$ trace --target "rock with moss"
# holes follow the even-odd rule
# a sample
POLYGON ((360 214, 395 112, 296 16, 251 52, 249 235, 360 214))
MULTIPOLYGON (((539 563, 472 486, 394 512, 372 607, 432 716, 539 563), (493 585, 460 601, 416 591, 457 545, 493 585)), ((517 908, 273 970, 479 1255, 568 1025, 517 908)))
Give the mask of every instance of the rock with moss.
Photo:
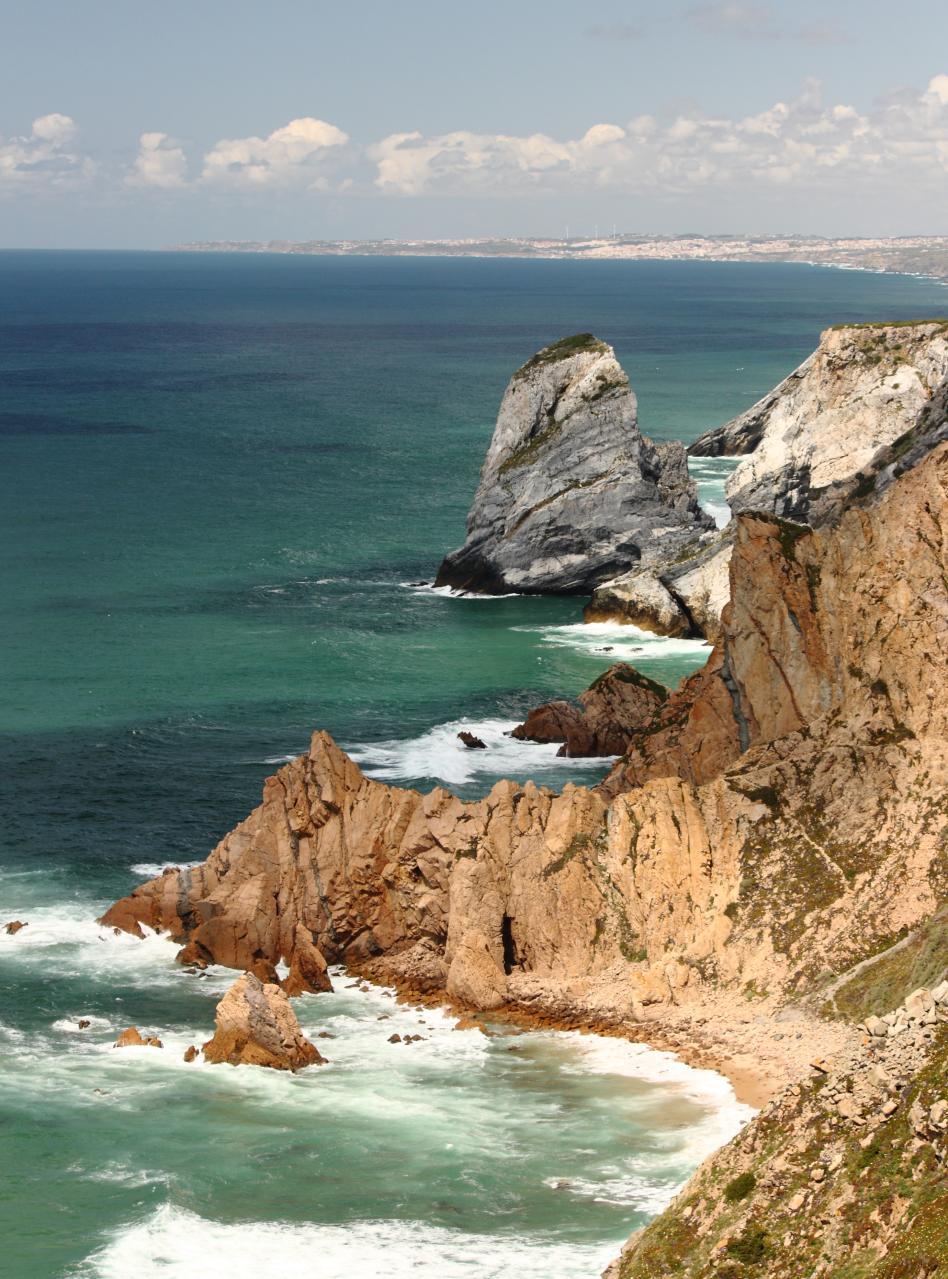
POLYGON ((654 444, 638 431, 635 395, 610 346, 589 334, 580 334, 545 347, 515 373, 507 388, 470 512, 465 545, 444 558, 436 584, 481 593, 584 593, 633 566, 664 565, 677 559, 684 547, 712 534, 713 522, 700 508, 682 444, 654 444))

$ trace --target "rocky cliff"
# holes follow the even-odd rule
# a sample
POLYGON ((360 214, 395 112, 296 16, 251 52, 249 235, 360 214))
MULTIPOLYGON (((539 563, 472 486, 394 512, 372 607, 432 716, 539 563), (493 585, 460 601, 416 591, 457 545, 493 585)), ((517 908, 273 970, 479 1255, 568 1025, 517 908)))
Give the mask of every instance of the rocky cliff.
POLYGON ((469 517, 465 544, 443 560, 435 584, 488 593, 584 593, 633 565, 665 564, 714 528, 700 507, 681 444, 654 444, 638 432, 635 396, 611 348, 591 335, 582 333, 544 348, 514 374, 506 390, 469 517))
POLYGON ((133 931, 141 924, 171 931, 195 955, 264 975, 282 958, 292 965, 302 935, 330 961, 375 962, 377 972, 454 994, 473 1005, 556 1003, 568 986, 572 998, 639 1016, 646 1006, 698 1000, 713 989, 750 987, 771 997, 806 994, 932 915, 948 888, 946 700, 948 652, 948 446, 942 445, 912 469, 856 501, 834 527, 815 531, 769 516, 740 516, 731 568, 732 597, 709 665, 660 707, 598 790, 567 786, 560 796, 535 786, 500 782, 484 800, 464 803, 439 788, 426 795, 370 781, 322 732, 309 751, 266 782, 263 804, 222 842, 201 868, 169 871, 112 907, 104 921, 133 931))
MULTIPOLYGON (((925 422, 948 377, 948 321, 911 324, 838 326, 823 333, 817 351, 755 405, 734 420, 700 437, 687 451, 694 456, 747 455, 728 481, 727 496, 733 512, 759 511, 819 526, 835 516, 851 492, 853 478, 873 473, 881 453, 925 422)), ((637 565, 597 588, 586 610, 586 620, 622 619, 668 635, 703 634, 714 641, 720 636, 720 615, 728 596, 728 569, 734 538, 733 525, 713 539, 704 539, 658 571, 637 565)))
POLYGON ((619 1260, 607 1272, 608 1279, 650 1279, 673 1274, 685 1279, 739 1279, 760 1274, 770 1279, 935 1279, 948 1271, 948 982, 933 991, 917 989, 876 1033, 864 1035, 862 1043, 811 1070, 808 1077, 782 1091, 734 1141, 706 1161, 668 1209, 630 1241, 619 1260))
POLYGON ((823 332, 817 351, 772 392, 742 416, 701 438, 688 450, 697 457, 725 453, 748 455, 727 482, 727 497, 733 511, 758 510, 797 520, 809 520, 813 495, 857 473, 880 450, 908 432, 948 374, 948 321, 924 323, 841 326, 823 332))

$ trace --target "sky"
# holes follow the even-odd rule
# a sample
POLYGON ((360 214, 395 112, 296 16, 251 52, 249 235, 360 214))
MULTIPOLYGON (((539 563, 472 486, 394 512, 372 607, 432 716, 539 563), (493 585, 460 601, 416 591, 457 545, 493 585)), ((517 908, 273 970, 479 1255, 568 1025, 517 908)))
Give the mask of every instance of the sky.
POLYGON ((187 241, 516 236, 580 237, 609 232, 868 235, 948 234, 948 4, 943 0, 819 0, 656 0, 433 2, 429 0, 268 0, 162 0, 2 0, 0 28, 0 247, 158 247, 187 241))

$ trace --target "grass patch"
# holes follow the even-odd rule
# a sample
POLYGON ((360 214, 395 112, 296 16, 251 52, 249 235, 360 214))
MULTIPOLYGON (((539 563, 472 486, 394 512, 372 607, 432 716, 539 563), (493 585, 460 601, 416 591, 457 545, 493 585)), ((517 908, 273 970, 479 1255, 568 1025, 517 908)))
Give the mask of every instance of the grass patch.
POLYGON ((948 905, 942 905, 931 918, 914 930, 910 940, 898 950, 891 953, 883 952, 878 959, 840 988, 835 995, 835 1004, 840 1014, 856 1022, 875 1012, 884 1011, 897 1006, 909 992, 919 987, 936 984, 948 966, 948 905))
POLYGON ((537 368, 560 361, 585 352, 603 354, 607 352, 609 346, 590 333, 580 333, 563 338, 549 345, 538 352, 513 375, 514 379, 521 379, 537 368))
POLYGON ((752 1172, 748 1171, 733 1178, 726 1186, 724 1190, 724 1198, 729 1203, 734 1203, 742 1201, 752 1193, 756 1186, 756 1178, 752 1172))

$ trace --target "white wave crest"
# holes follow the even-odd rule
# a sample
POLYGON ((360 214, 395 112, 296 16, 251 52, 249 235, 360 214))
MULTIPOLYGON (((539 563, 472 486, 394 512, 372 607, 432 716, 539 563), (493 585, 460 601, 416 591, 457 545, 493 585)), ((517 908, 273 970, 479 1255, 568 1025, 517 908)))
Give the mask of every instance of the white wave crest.
POLYGON ((338 1225, 256 1221, 225 1224, 208 1220, 194 1213, 165 1204, 147 1218, 117 1233, 110 1243, 79 1266, 76 1273, 84 1279, 124 1279, 133 1274, 139 1279, 192 1279, 197 1259, 213 1259, 213 1272, 234 1279, 253 1279, 278 1274, 283 1279, 356 1279, 371 1276, 387 1279, 414 1279, 417 1275, 451 1279, 508 1279, 515 1274, 522 1279, 584 1279, 599 1272, 617 1251, 618 1241, 594 1245, 533 1239, 494 1231, 486 1235, 434 1226, 423 1221, 371 1220, 338 1225))
POLYGON ((354 745, 348 752, 368 776, 387 781, 422 778, 435 778, 452 785, 467 783, 485 775, 523 777, 561 768, 571 774, 589 769, 591 775, 598 776, 606 769, 607 758, 571 759, 557 757, 558 743, 540 744, 519 741, 506 735, 517 725, 513 720, 488 719, 484 720, 457 720, 438 725, 417 737, 354 745), (469 731, 484 741, 486 749, 469 749, 457 738, 461 730, 469 731))
POLYGON ((705 640, 666 637, 653 634, 634 625, 615 622, 596 622, 538 626, 520 626, 511 628, 516 631, 538 634, 544 644, 569 647, 592 657, 606 656, 612 661, 625 660, 638 666, 654 660, 688 656, 698 665, 712 649, 705 640))

